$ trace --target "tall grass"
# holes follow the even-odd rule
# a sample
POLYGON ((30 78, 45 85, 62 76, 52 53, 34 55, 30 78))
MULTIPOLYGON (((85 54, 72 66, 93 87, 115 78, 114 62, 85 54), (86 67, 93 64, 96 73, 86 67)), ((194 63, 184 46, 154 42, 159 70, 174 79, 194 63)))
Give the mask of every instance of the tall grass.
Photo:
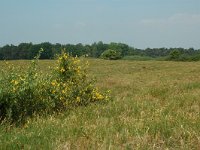
MULTIPOLYGON (((95 76, 97 81, 97 86, 101 89, 112 89, 113 100, 105 105, 96 105, 95 103, 86 107, 80 107, 69 112, 66 112, 59 115, 52 115, 49 117, 39 117, 28 120, 27 124, 20 128, 3 125, 0 126, 0 149, 91 149, 198 149, 200 148, 200 78, 200 63, 186 62, 143 61, 128 61, 124 60, 110 61, 94 59, 89 59, 90 66, 89 71, 89 77, 95 76)), ((55 61, 47 61, 43 60, 39 65, 42 70, 46 69, 48 65, 54 65, 55 61)), ((26 61, 12 62, 16 65, 20 63, 26 65, 26 61)), ((0 63, 2 68, 4 63, 0 63)))
POLYGON ((123 60, 129 60, 142 61, 155 60, 157 59, 155 58, 154 58, 147 56, 134 55, 132 56, 127 56, 123 57, 123 60))

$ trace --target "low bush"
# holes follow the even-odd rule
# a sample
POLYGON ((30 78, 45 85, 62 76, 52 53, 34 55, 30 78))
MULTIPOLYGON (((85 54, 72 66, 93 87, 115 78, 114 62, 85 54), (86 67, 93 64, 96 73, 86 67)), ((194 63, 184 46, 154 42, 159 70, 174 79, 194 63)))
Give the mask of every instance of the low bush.
POLYGON ((101 54, 101 56, 100 57, 104 59, 115 60, 122 58, 121 52, 115 50, 109 49, 105 51, 101 54))
POLYGON ((170 59, 173 60, 178 60, 181 54, 181 52, 177 50, 172 50, 174 51, 170 52, 170 59))
POLYGON ((200 54, 196 54, 196 55, 190 57, 190 61, 200 61, 200 54))
POLYGON ((94 81, 87 76, 86 67, 84 67, 88 65, 81 65, 80 60, 65 53, 58 56, 57 60, 56 67, 52 69, 51 73, 45 76, 42 72, 38 71, 38 59, 42 51, 40 53, 31 63, 27 70, 24 71, 21 69, 8 64, 10 70, 6 71, 2 70, 0 76, 0 120, 8 120, 12 122, 24 122, 27 118, 32 117, 35 115, 50 114, 56 112, 64 111, 73 107, 82 105, 86 105, 92 102, 104 102, 110 99, 108 92, 101 93, 94 85, 94 81))
POLYGON ((185 61, 189 62, 196 61, 200 61, 200 55, 199 54, 193 55, 183 54, 178 55, 180 56, 174 57, 169 56, 165 58, 165 60, 170 61, 182 61, 185 62, 183 61, 187 62, 185 61))

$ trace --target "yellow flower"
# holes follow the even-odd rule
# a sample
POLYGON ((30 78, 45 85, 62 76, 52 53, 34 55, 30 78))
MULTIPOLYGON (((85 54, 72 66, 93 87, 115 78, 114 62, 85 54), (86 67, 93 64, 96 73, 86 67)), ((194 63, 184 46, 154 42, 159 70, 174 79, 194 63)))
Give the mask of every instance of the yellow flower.
POLYGON ((65 90, 62 90, 62 93, 65 94, 66 93, 65 90))
POLYGON ((10 82, 16 85, 20 82, 17 82, 19 81, 13 80, 10 82))
POLYGON ((64 101, 64 97, 60 97, 61 102, 63 99, 64 101))
POLYGON ((100 100, 104 98, 103 95, 99 94, 101 93, 96 92, 96 98, 100 100))
POLYGON ((52 86, 55 86, 56 84, 55 80, 54 82, 53 80, 51 83, 52 86))
POLYGON ((76 59, 75 59, 74 62, 74 64, 77 64, 81 61, 76 59))
POLYGON ((78 102, 80 102, 80 100, 81 100, 79 96, 76 98, 77 103, 78 102))
POLYGON ((62 68, 61 67, 60 72, 64 72, 65 70, 66 69, 62 68))
POLYGON ((52 94, 55 94, 55 90, 54 91, 53 89, 52 94))
POLYGON ((63 57, 65 58, 63 59, 67 59, 68 57, 66 53, 65 53, 63 57))

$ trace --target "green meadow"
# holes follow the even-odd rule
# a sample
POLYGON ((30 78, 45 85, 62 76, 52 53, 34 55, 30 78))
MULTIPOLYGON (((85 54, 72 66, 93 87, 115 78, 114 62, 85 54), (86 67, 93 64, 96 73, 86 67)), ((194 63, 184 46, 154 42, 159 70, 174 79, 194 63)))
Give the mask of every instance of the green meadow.
MULTIPOLYGON (((122 149, 200 149, 200 62, 188 62, 156 61, 150 60, 146 61, 118 60, 113 61, 109 60, 93 59, 87 59, 90 63, 88 70, 89 76, 96 79, 96 86, 103 90, 111 90, 112 100, 106 104, 91 104, 85 107, 78 107, 64 113, 47 116, 37 117, 29 120, 25 125, 17 127, 6 124, 1 124, 0 129, 0 149, 63 149, 112 149, 110 150, 122 149)), ((39 65, 41 70, 45 73, 49 73, 49 66, 54 66, 55 60, 40 60, 39 65)), ((22 60, 16 61, 9 61, 16 66, 26 67, 29 61, 22 60)), ((1 60, 0 65, 0 69, 7 69, 6 64, 1 60)))

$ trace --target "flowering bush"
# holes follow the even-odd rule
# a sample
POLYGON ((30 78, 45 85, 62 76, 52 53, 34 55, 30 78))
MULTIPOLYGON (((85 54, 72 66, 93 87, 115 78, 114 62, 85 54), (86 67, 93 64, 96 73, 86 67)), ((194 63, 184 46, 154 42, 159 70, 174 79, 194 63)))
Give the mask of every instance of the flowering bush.
POLYGON ((1 71, 0 80, 0 120, 6 119, 13 122, 18 121, 25 121, 28 117, 32 117, 32 116, 60 111, 64 111, 70 108, 75 106, 86 105, 92 102, 104 102, 110 100, 108 92, 104 93, 100 92, 94 85, 94 82, 88 78, 86 71, 86 65, 81 65, 80 61, 77 57, 73 57, 65 53, 58 56, 56 66, 49 75, 43 75, 43 73, 38 71, 37 62, 40 55, 42 51, 40 51, 39 55, 33 60, 28 68, 28 70, 24 71, 21 69, 17 69, 9 64, 9 71, 1 71))

